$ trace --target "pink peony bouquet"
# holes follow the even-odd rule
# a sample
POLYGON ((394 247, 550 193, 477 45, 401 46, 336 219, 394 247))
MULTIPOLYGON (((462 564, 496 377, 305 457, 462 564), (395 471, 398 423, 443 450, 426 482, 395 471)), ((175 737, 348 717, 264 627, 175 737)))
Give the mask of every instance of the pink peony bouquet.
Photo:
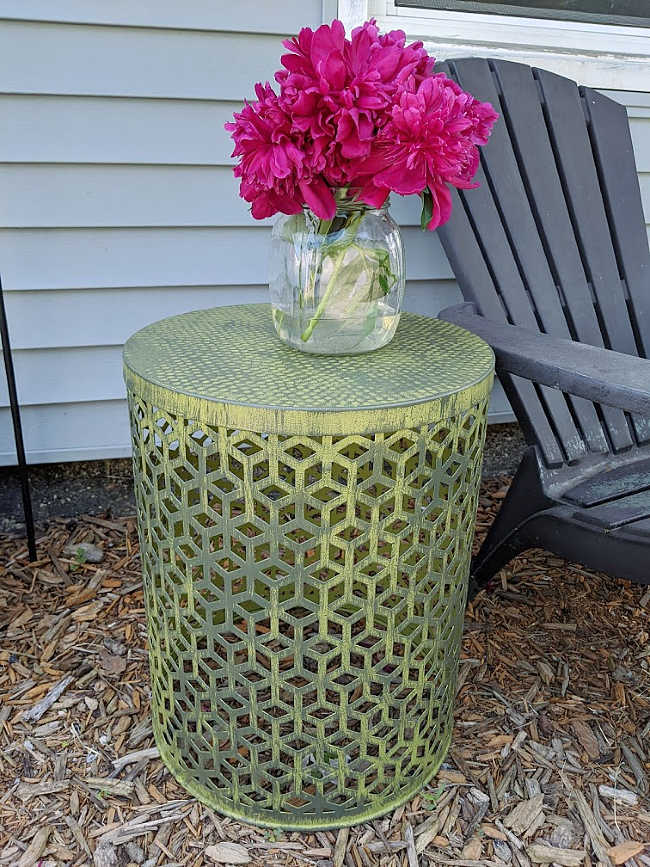
POLYGON ((419 41, 408 45, 401 30, 381 35, 373 20, 355 29, 347 40, 342 22, 336 20, 313 31, 304 27, 296 37, 283 42, 288 51, 281 59, 282 69, 275 74, 278 92, 268 83, 255 85, 257 101, 247 104, 226 126, 236 144, 232 155, 238 159, 234 174, 241 179, 240 194, 251 206, 253 218, 262 219, 277 213, 297 214, 306 206, 322 221, 332 221, 336 212, 336 190, 343 189, 371 208, 380 208, 391 191, 404 195, 419 194, 423 200, 422 226, 432 230, 447 221, 451 212, 450 187, 468 189, 477 186, 473 181, 479 162, 477 145, 485 145, 498 115, 489 103, 481 103, 445 75, 433 72, 434 60, 419 41))

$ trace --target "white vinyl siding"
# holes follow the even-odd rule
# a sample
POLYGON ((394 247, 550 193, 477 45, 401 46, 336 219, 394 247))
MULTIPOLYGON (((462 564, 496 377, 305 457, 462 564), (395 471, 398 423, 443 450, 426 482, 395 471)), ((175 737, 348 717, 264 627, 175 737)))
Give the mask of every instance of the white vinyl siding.
MULTIPOLYGON (((121 345, 131 333, 151 321, 180 312, 214 305, 265 301, 270 221, 255 223, 240 198, 231 171, 231 142, 222 127, 259 79, 268 79, 278 65, 282 39, 304 25, 317 26, 324 17, 322 0, 282 0, 278 5, 241 0, 234 4, 216 4, 210 0, 146 0, 136 3, 119 0, 0 0, 0 263, 12 339, 28 457, 31 462, 117 457, 130 453, 121 369, 121 345)), ((419 231, 418 200, 396 199, 392 211, 404 227, 408 267, 407 308, 431 315, 460 298, 438 238, 419 231)), ((630 113, 646 211, 650 215, 650 95, 617 92, 630 113)), ((5 379, 0 373, 0 465, 15 461, 5 379)), ((509 417, 502 395, 493 400, 493 420, 509 417)))

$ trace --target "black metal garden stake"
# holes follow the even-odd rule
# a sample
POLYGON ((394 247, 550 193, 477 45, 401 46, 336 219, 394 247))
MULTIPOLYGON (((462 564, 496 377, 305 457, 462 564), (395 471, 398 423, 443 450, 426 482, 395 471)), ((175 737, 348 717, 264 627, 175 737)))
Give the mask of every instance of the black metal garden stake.
POLYGON ((21 421, 9 335, 2 284, 0 278, 0 334, 10 402, 18 467, 21 482, 23 506, 30 561, 35 561, 37 557, 35 539, 35 531, 29 481, 22 431, 21 421))

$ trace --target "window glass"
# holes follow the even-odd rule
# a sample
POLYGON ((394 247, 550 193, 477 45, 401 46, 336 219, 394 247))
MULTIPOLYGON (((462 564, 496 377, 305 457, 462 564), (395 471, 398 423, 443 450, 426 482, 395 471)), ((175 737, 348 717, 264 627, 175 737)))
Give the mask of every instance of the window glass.
POLYGON ((395 0, 397 6, 427 8, 431 9, 489 13, 503 15, 589 21, 595 23, 623 24, 641 26, 650 26, 650 0, 395 0))

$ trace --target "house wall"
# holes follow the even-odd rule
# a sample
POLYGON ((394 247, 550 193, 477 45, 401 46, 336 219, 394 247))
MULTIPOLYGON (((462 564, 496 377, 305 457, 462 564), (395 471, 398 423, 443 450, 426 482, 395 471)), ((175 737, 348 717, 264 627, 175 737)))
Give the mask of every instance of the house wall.
MULTIPOLYGON (((121 345, 131 332, 156 319, 199 307, 264 300, 270 223, 253 222, 238 194, 231 170, 230 143, 222 125, 252 90, 253 81, 269 78, 278 64, 282 38, 306 24, 314 26, 333 17, 337 4, 331 0, 287 0, 274 4, 245 0, 229 5, 206 0, 141 0, 137 4, 123 0, 0 0, 0 272, 4 284, 29 461, 39 462, 117 457, 130 452, 121 370, 121 345)), ((408 266, 407 308, 431 315, 460 297, 437 238, 419 232, 418 200, 397 200, 392 211, 404 227, 408 266)), ((617 92, 613 95, 629 108, 646 212, 650 222, 650 93, 617 92)), ((6 383, 0 374, 0 465, 15 462, 6 383)), ((505 398, 498 393, 493 402, 492 420, 510 418, 505 398)))

